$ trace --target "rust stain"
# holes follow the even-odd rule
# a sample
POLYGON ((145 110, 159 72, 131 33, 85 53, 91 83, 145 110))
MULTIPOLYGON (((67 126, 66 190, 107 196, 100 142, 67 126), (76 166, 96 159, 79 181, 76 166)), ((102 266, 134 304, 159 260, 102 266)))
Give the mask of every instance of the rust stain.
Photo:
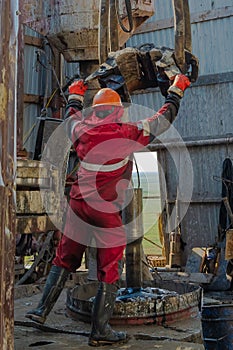
MULTIPOLYGON (((98 41, 99 15, 99 1, 95 0, 85 1, 81 1, 71 0, 68 2, 64 0, 58 1, 49 1, 45 2, 41 0, 37 1, 36 7, 34 2, 26 3, 22 0, 20 0, 20 14, 23 22, 36 31, 47 37, 49 42, 57 48, 59 52, 63 53, 67 61, 88 60, 98 60, 98 51, 96 48, 98 41)), ((135 23, 135 27, 137 27, 148 18, 154 14, 154 7, 151 1, 134 1, 132 7, 135 23)), ((119 24, 118 29, 122 35, 120 35, 122 47, 131 34, 124 35, 119 24)), ((122 1, 120 7, 122 13, 122 1)), ((124 18, 126 11, 123 16, 124 18)))
MULTIPOLYGON (((6 87, 4 83, 0 83, 0 103, 1 107, 0 112, 0 120, 2 120, 2 121, 6 119, 7 102, 8 98, 8 92, 6 87)), ((2 75, 4 81, 5 71, 5 69, 2 69, 2 75)))
POLYGON ((14 200, 15 188, 14 184, 15 172, 14 164, 16 144, 15 134, 16 114, 15 108, 16 104, 16 90, 15 92, 17 65, 17 39, 18 23, 15 16, 15 12, 16 3, 13 1, 2 0, 1 2, 4 12, 1 16, 2 23, 1 27, 2 49, 2 64, 0 72, 0 103, 1 107, 0 112, 1 159, 0 176, 0 190, 1 204, 0 209, 1 213, 0 242, 0 266, 1 270, 0 281, 0 303, 1 307, 0 322, 0 350, 10 350, 14 349, 14 295, 13 291, 14 285, 14 261, 15 239, 14 231, 15 221, 14 200))

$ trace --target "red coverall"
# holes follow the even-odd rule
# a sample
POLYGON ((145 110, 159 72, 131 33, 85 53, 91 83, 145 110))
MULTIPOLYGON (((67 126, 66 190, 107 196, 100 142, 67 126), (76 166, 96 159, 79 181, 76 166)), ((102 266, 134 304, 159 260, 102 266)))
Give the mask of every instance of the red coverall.
POLYGON ((124 201, 125 193, 132 175, 132 153, 141 149, 150 143, 154 137, 165 131, 174 120, 178 109, 177 105, 168 102, 152 117, 133 123, 122 123, 123 107, 115 107, 113 112, 104 119, 97 118, 94 109, 90 115, 83 117, 81 112, 74 113, 69 119, 72 126, 72 140, 81 164, 78 172, 78 176, 71 189, 68 213, 63 236, 58 248, 53 264, 74 272, 81 264, 83 253, 94 236, 97 249, 97 276, 99 281, 111 284, 119 280, 118 264, 122 258, 127 239, 121 217, 121 211, 124 201), (89 168, 94 164, 94 168, 99 164, 105 165, 98 170, 89 168))

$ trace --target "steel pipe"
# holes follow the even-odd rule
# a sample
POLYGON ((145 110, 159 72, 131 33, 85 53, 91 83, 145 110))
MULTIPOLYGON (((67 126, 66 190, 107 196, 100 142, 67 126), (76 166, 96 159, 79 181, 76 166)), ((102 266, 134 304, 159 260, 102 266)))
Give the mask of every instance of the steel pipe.
POLYGON ((178 148, 181 147, 188 147, 186 148, 195 147, 199 147, 217 145, 229 145, 233 143, 233 138, 232 136, 230 137, 219 137, 208 139, 193 140, 181 141, 177 141, 173 140, 161 143, 155 144, 151 144, 146 148, 152 151, 156 151, 164 149, 168 149, 174 147, 178 148))

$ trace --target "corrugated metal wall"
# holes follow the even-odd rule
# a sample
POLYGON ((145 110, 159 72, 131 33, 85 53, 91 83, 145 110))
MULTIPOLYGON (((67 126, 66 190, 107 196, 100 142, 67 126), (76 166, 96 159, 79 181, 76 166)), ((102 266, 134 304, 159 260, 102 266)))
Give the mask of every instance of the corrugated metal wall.
MULTIPOLYGON (((181 223, 182 238, 186 244, 184 255, 184 262, 192 247, 213 245, 217 236, 222 184, 216 177, 221 177, 223 161, 227 157, 233 158, 232 148, 233 122, 232 104, 233 98, 233 47, 232 40, 233 18, 233 5, 232 0, 189 0, 192 26, 193 53, 200 59, 200 75, 198 80, 186 93, 181 105, 178 117, 174 124, 175 127, 185 142, 192 162, 193 178, 192 199, 187 212, 181 223)), ((163 46, 174 47, 174 33, 172 25, 173 10, 171 1, 155 0, 156 14, 142 25, 137 35, 135 35, 127 42, 127 46, 138 46, 144 43, 153 43, 157 46, 163 46), (158 29, 153 31, 153 27, 158 29)), ((169 213, 174 207, 174 202, 176 198, 177 190, 176 171, 182 176, 182 166, 176 170, 167 150, 161 147, 153 146, 158 152, 158 159, 162 170, 160 176, 166 179, 166 188, 161 188, 162 203, 168 203, 169 213)), ((134 94, 132 98, 133 102, 155 109, 159 108, 164 98, 157 89, 152 89, 142 94, 134 94)), ((174 133, 168 131, 164 138, 164 143, 170 143, 174 133)), ((180 211, 185 204, 185 192, 180 203, 180 211)))
MULTIPOLYGON (((24 94, 43 95, 45 91, 43 84, 44 80, 45 70, 42 66, 39 67, 37 63, 37 57, 36 52, 38 49, 37 47, 30 45, 25 45, 24 50, 24 94)), ((38 119, 37 119, 40 115, 41 106, 35 103, 24 103, 23 129, 23 146, 31 155, 35 148, 35 143, 38 123, 38 119)), ((27 27, 25 27, 25 34, 33 37, 40 38, 41 36, 27 27)))
MULTIPOLYGON (((52 80, 55 79, 51 64, 52 58, 52 52, 50 47, 45 44, 41 49, 36 46, 27 43, 24 47, 24 94, 39 96, 41 97, 40 103, 32 102, 24 102, 23 123, 23 146, 32 158, 35 148, 35 144, 40 115, 43 107, 47 102, 53 91, 52 88, 52 80), (42 53, 38 56, 41 50, 45 50, 46 56, 42 53)), ((64 83, 73 76, 79 72, 79 65, 77 62, 73 63, 69 63, 63 60, 62 61, 62 70, 58 79, 64 82, 64 83)), ((24 28, 24 35, 29 37, 40 38, 46 42, 46 39, 38 33, 26 26, 24 28)), ((47 110, 47 116, 51 117, 51 111, 49 107, 47 110)))

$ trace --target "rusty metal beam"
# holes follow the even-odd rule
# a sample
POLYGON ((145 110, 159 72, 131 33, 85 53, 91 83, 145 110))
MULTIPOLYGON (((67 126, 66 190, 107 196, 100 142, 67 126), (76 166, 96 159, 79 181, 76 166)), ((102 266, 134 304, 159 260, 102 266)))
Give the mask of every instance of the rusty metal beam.
POLYGON ((24 216, 17 215, 16 222, 16 232, 22 234, 22 233, 26 234, 35 233, 42 233, 54 230, 57 230, 57 227, 51 222, 50 217, 47 216, 49 215, 22 215, 24 216))
POLYGON ((184 19, 185 25, 185 33, 184 44, 184 48, 190 52, 192 52, 192 43, 191 26, 191 22, 189 6, 189 0, 183 0, 184 19))
POLYGON ((110 17, 109 30, 109 35, 110 51, 115 51, 119 50, 119 41, 118 28, 118 24, 116 12, 115 0, 110 0, 109 19, 110 17))
POLYGON ((184 7, 183 0, 172 0, 174 13, 174 22, 175 42, 175 55, 176 61, 178 65, 182 72, 184 72, 185 68, 185 51, 184 53, 185 45, 184 38, 185 34, 185 30, 184 11, 184 7))
POLYGON ((100 1, 99 14, 99 19, 98 40, 98 49, 99 55, 98 53, 99 59, 99 64, 104 63, 108 56, 109 44, 109 29, 108 31, 109 25, 109 0, 102 0, 100 1))
POLYGON ((24 35, 24 41, 25 45, 28 45, 37 47, 42 48, 43 46, 43 39, 27 35, 24 35))
POLYGON ((17 99, 16 92, 17 78, 16 80, 17 66, 17 59, 18 37, 19 28, 16 14, 18 10, 18 0, 0 0, 0 8, 5 10, 1 11, 0 28, 1 43, 0 50, 1 63, 0 74, 0 102, 1 107, 0 112, 0 188, 0 284, 0 307, 1 311, 0 316, 0 350, 14 350, 14 262, 15 242, 15 206, 14 202, 15 192, 15 174, 16 152, 16 103, 17 99))
POLYGON ((25 103, 40 104, 42 101, 43 97, 38 95, 30 94, 24 94, 23 97, 23 102, 25 103))

